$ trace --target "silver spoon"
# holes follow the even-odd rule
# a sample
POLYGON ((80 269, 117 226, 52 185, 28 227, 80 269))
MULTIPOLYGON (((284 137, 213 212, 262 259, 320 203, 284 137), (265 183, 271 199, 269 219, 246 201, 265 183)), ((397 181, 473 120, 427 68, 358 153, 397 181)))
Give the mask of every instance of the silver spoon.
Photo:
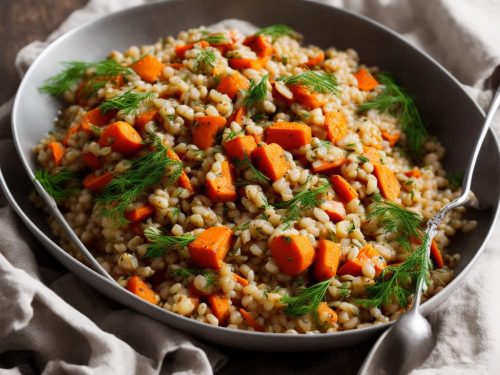
MULTIPOLYGON (((368 355, 357 375, 386 375, 406 374, 420 365, 425 361, 435 347, 436 339, 429 323, 418 310, 424 285, 424 280, 420 279, 417 285, 412 307, 404 314, 388 329, 381 335, 368 355)), ((450 210, 463 205, 473 205, 477 204, 471 193, 471 184, 474 168, 482 145, 500 103, 500 89, 497 89, 482 129, 468 164, 464 177, 461 195, 446 205, 433 217, 428 222, 425 234, 427 257, 430 255, 431 240, 436 234, 438 226, 450 210)))

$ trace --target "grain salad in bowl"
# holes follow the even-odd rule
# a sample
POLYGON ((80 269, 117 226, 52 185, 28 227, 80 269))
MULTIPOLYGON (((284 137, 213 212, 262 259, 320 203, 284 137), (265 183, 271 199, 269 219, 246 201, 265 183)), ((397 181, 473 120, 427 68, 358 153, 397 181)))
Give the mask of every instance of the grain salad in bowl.
MULTIPOLYGON (((434 239, 423 238, 424 224, 444 205, 459 195, 460 174, 446 174, 440 162, 446 151, 436 138, 429 136, 412 97, 388 74, 361 64, 355 51, 301 45, 302 36, 286 25, 273 25, 246 36, 237 30, 211 31, 202 27, 162 39, 153 45, 133 46, 124 52, 112 51, 106 60, 95 62, 66 62, 62 72, 46 81, 41 90, 66 101, 51 132, 33 149, 41 166, 35 177, 54 198, 69 224, 107 272, 123 287, 161 308, 205 323, 237 329, 279 333, 314 333, 342 331, 392 321, 409 306, 416 279, 427 278, 426 299, 450 283, 458 256, 446 249, 456 231, 471 232, 477 223, 463 218, 464 208, 455 209, 444 221, 434 239), (421 244, 432 240, 430 263, 421 244)), ((54 219, 48 219, 63 247, 76 258, 84 260, 54 219)))

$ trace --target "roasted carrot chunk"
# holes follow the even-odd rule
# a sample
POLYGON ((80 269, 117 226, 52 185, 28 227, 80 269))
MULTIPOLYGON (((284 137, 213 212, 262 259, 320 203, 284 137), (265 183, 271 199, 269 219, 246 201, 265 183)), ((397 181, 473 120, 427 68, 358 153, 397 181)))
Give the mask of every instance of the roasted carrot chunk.
POLYGON ((370 91, 372 90, 379 85, 379 83, 372 75, 368 70, 362 68, 362 69, 358 70, 354 75, 356 78, 358 82, 358 88, 361 90, 366 91, 370 91))
POLYGON ((313 262, 315 254, 314 250, 308 238, 301 235, 281 235, 273 238, 269 246, 271 250, 271 253, 277 264, 281 272, 287 275, 295 276, 305 271, 313 262))
POLYGON ((237 199, 237 194, 232 167, 227 160, 221 162, 221 171, 219 175, 212 179, 206 178, 206 188, 208 197, 214 202, 224 202, 233 201, 237 199))
POLYGON ((290 167, 289 161, 287 159, 283 149, 280 145, 274 143, 265 145, 255 148, 251 155, 252 160, 263 173, 270 179, 274 181, 284 176, 290 167))
POLYGON ((335 191, 343 201, 348 202, 358 197, 357 192, 352 187, 342 176, 338 175, 333 175, 329 177, 335 191))
POLYGON ((290 85, 289 88, 292 93, 293 93, 293 97, 294 101, 306 107, 313 109, 318 108, 323 106, 324 101, 320 99, 317 93, 312 92, 308 89, 300 85, 290 85))
POLYGON ((326 212, 329 217, 331 221, 336 222, 340 221, 344 219, 346 215, 346 211, 344 206, 343 203, 335 201, 327 201, 322 204, 321 208, 326 212))
POLYGON ((223 146, 226 153, 230 160, 234 159, 238 159, 243 160, 245 155, 249 156, 252 152, 257 146, 254 137, 250 135, 243 136, 239 136, 229 141, 225 142, 223 146))
POLYGON ((375 164, 373 173, 377 179, 379 188, 383 197, 392 201, 399 197, 400 191, 400 186, 399 182, 394 174, 389 167, 385 165, 375 164))
POLYGON ((128 290, 144 300, 156 305, 157 301, 155 292, 147 285, 145 281, 138 276, 131 276, 127 282, 127 288, 128 290))
POLYGON ((258 70, 265 66, 268 62, 268 58, 267 57, 263 57, 263 58, 254 59, 244 58, 233 58, 229 59, 229 63, 230 67, 237 70, 252 69, 258 70))
POLYGON ((146 124, 154 120, 157 115, 159 111, 157 109, 153 109, 144 112, 138 115, 137 116, 135 120, 135 124, 134 124, 139 131, 144 132, 146 124))
POLYGON ((99 126, 103 126, 109 124, 111 120, 115 117, 117 112, 116 110, 108 111, 104 114, 98 107, 91 110, 85 114, 82 120, 81 125, 81 129, 87 132, 91 132, 91 125, 99 126))
POLYGON ((332 324, 337 322, 337 313, 331 308, 330 308, 326 302, 323 302, 319 304, 318 309, 318 318, 320 322, 324 323, 328 323, 332 324))
POLYGON ((245 107, 239 107, 234 111, 228 119, 226 123, 231 124, 233 121, 241 125, 243 122, 244 118, 246 114, 246 110, 245 107))
POLYGON ((331 241, 322 239, 318 241, 318 247, 316 251, 314 265, 314 277, 319 281, 329 279, 335 276, 336 274, 339 263, 341 251, 340 245, 331 241))
POLYGON ((92 173, 86 176, 83 180, 83 184, 85 188, 93 192, 101 192, 105 187, 112 179, 113 177, 111 172, 108 172, 101 175, 96 175, 92 173))
POLYGON ((207 301, 213 313, 218 320, 220 325, 224 325, 229 317, 230 313, 231 300, 227 297, 223 295, 217 294, 212 294, 207 297, 207 301))
POLYGON ((404 172, 405 175, 410 178, 420 178, 421 176, 421 172, 419 168, 414 168, 414 169, 404 172))
POLYGON ((255 52, 258 57, 267 57, 273 55, 273 48, 272 46, 263 35, 251 35, 244 40, 243 45, 248 46, 251 50, 255 52))
POLYGON ((317 49, 315 55, 309 57, 307 63, 306 61, 305 65, 311 68, 322 63, 324 61, 325 57, 324 51, 317 49))
POLYGON ((70 140, 77 132, 81 130, 81 125, 79 124, 77 125, 75 125, 69 128, 68 129, 62 143, 63 143, 64 146, 68 146, 70 140))
POLYGON ((315 173, 328 174, 333 172, 338 169, 348 161, 347 158, 341 158, 331 162, 326 161, 322 160, 315 160, 311 165, 312 171, 315 173))
POLYGON ((164 66, 157 58, 151 55, 147 55, 132 64, 131 67, 141 78, 142 80, 147 82, 152 83, 156 82, 160 76, 163 70, 164 66))
POLYGON ((142 139, 138 132, 129 124, 123 121, 118 121, 106 127, 102 133, 99 142, 100 147, 111 146, 112 150, 127 155, 134 154, 142 148, 142 139))
POLYGON ((444 267, 444 263, 443 259, 442 254, 435 240, 432 240, 431 247, 431 256, 434 261, 434 262, 437 267, 438 268, 442 268, 444 267))
POLYGON ((235 281, 243 286, 247 286, 249 283, 249 281, 241 276, 235 273, 233 273, 233 278, 235 281))
POLYGON ((222 227, 210 227, 203 232, 192 242, 188 246, 192 260, 196 264, 201 267, 207 268, 220 269, 222 265, 222 262, 229 250, 233 233, 233 231, 229 228, 221 226, 222 227))
POLYGON ((283 149, 288 150, 297 149, 310 143, 312 137, 311 128, 305 124, 293 122, 277 122, 267 128, 266 135, 266 142, 279 144, 283 149))
POLYGON ((340 275, 344 275, 348 274, 354 276, 359 276, 363 275, 363 267, 367 262, 371 262, 375 269, 376 276, 379 276, 382 271, 386 266, 386 262, 385 261, 371 244, 367 244, 359 250, 357 257, 347 261, 338 269, 337 274, 340 275))
POLYGON ((47 146, 50 151, 52 155, 52 159, 55 165, 58 166, 60 165, 64 155, 65 149, 65 148, 61 143, 56 141, 51 141, 47 146))
POLYGON ((192 131, 193 143, 201 149, 205 150, 215 145, 216 137, 218 132, 223 129, 226 123, 226 119, 221 116, 201 116, 196 118, 196 123, 193 127, 192 131))
POLYGON ((93 170, 96 170, 101 168, 102 167, 102 163, 99 158, 90 152, 83 152, 81 155, 84 163, 87 167, 93 170))
POLYGON ((398 141, 400 137, 400 133, 399 131, 392 133, 391 133, 383 131, 381 133, 383 139, 389 142, 389 143, 391 147, 395 145, 398 141))
POLYGON ((336 111, 334 112, 330 112, 326 113, 325 118, 325 124, 327 139, 334 144, 338 142, 347 135, 348 130, 344 114, 340 111, 336 111))
MULTIPOLYGON (((194 189, 189 178, 184 170, 183 169, 182 173, 177 182, 179 186, 183 188, 188 190, 190 192, 194 192, 194 189)), ((181 160, 177 154, 170 147, 167 151, 167 155, 170 159, 174 160, 179 161, 181 160)))
POLYGON ((242 308, 239 309, 241 315, 242 315, 248 325, 256 331, 259 332, 263 332, 265 331, 264 327, 255 320, 249 312, 242 308))
POLYGON ((177 57, 184 59, 185 57, 186 52, 190 50, 196 46, 198 46, 203 49, 209 46, 209 43, 205 41, 201 41, 196 43, 192 43, 176 47, 175 50, 177 57))
POLYGON ((144 220, 147 218, 151 217, 155 211, 154 207, 153 206, 149 204, 145 204, 130 211, 126 212, 125 216, 128 221, 133 222, 139 222, 144 220))
POLYGON ((236 71, 231 74, 224 76, 220 81, 216 89, 220 92, 227 95, 230 99, 234 100, 240 91, 248 89, 249 85, 248 79, 239 72, 236 71))
POLYGON ((363 155, 373 164, 380 164, 381 162, 381 158, 378 150, 372 147, 368 146, 364 146, 363 149, 363 155))

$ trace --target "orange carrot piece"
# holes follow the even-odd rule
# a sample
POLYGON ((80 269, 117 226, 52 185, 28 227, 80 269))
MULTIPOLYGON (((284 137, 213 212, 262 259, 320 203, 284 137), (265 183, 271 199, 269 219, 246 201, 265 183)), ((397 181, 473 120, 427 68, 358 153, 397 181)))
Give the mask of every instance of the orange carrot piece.
POLYGON ((277 264, 281 272, 287 275, 295 276, 305 271, 313 262, 315 254, 314 250, 308 238, 301 235, 281 235, 273 238, 269 246, 271 253, 277 264))
POLYGON ((263 35, 250 35, 243 41, 243 45, 248 46, 251 50, 255 52, 258 57, 267 57, 273 55, 273 48, 272 46, 263 35))
POLYGON ((314 276, 318 281, 322 281, 334 277, 336 274, 339 263, 341 252, 340 244, 327 240, 322 239, 318 241, 318 247, 316 251, 314 264, 314 276))
POLYGON ((375 165, 376 164, 380 164, 381 162, 381 158, 379 153, 378 150, 372 147, 368 146, 363 146, 363 155, 367 158, 368 158, 371 163, 375 165))
POLYGON ((93 170, 96 170, 101 168, 102 167, 102 163, 99 158, 90 152, 83 152, 81 155, 84 163, 87 167, 93 170))
POLYGON ((440 250, 435 240, 432 240, 431 247, 431 256, 434 261, 435 265, 436 263, 437 268, 443 268, 444 266, 444 262, 441 251, 440 250))
POLYGON ((421 172, 419 168, 414 168, 414 169, 404 172, 405 175, 410 178, 420 178, 421 176, 421 172))
POLYGON ((290 90, 293 94, 293 100, 306 107, 313 109, 323 107, 324 101, 319 98, 318 94, 317 94, 302 86, 298 85, 291 85, 288 86, 290 90))
POLYGON ((149 83, 153 83, 157 81, 161 75, 163 70, 164 66, 157 58, 151 55, 147 55, 133 63, 130 67, 140 76, 142 80, 149 83))
POLYGON ((81 129, 89 133, 91 132, 91 125, 99 126, 103 126, 109 124, 112 119, 116 116, 117 112, 116 110, 109 111, 105 113, 103 112, 98 107, 91 110, 85 114, 82 120, 81 125, 81 129))
POLYGON ((249 312, 242 308, 239 309, 240 313, 241 314, 249 326, 258 332, 263 332, 265 331, 264 327, 255 320, 249 312))
POLYGON ((361 90, 366 91, 370 91, 372 90, 379 85, 379 83, 372 75, 368 70, 362 68, 362 69, 358 70, 354 75, 356 78, 358 82, 358 88, 361 90))
POLYGON ((346 261, 342 266, 338 268, 337 273, 337 274, 341 276, 345 275, 360 276, 363 274, 362 271, 363 263, 362 263, 360 258, 357 257, 346 261))
POLYGON ((247 78, 240 73, 235 71, 231 74, 227 75, 222 78, 217 86, 216 90, 221 93, 225 94, 232 100, 234 100, 240 91, 245 90, 249 88, 249 82, 247 78))
POLYGON ((311 128, 305 124, 293 122, 277 122, 267 128, 266 133, 266 142, 279 144, 283 149, 288 150, 297 149, 311 142, 312 135, 311 128))
POLYGON ((323 302, 318 305, 318 317, 320 322, 328 323, 332 324, 337 322, 337 313, 331 308, 330 308, 326 302, 323 302))
POLYGON ((230 116, 227 121, 228 124, 231 124, 233 121, 236 122, 241 125, 243 122, 244 118, 246 114, 246 110, 245 107, 240 107, 234 111, 233 112, 230 116))
POLYGON ((375 257, 379 258, 373 264, 376 272, 376 276, 380 275, 380 274, 386 265, 385 260, 382 259, 379 254, 371 244, 367 244, 362 248, 360 249, 358 255, 354 258, 345 262, 342 266, 338 269, 337 274, 342 276, 348 274, 354 276, 359 276, 363 275, 362 269, 364 264, 369 260, 373 261, 375 257))
POLYGON ((328 174, 333 172, 338 169, 343 165, 347 163, 347 158, 341 158, 337 160, 332 162, 331 162, 320 160, 318 160, 314 161, 311 165, 312 171, 315 173, 328 174))
POLYGON ((389 143, 392 148, 398 141, 400 137, 400 133, 399 131, 392 133, 391 133, 383 131, 381 133, 383 139, 389 142, 389 143))
POLYGON ((206 178, 206 188, 208 197, 214 202, 224 202, 233 201, 237 199, 237 194, 232 167, 227 160, 221 162, 221 171, 220 176, 210 179, 206 178))
POLYGON ((139 277, 134 275, 129 278, 127 282, 127 289, 139 297, 146 301, 156 305, 157 301, 155 292, 146 284, 146 282, 139 277))
POLYGON ((110 125, 104 129, 99 140, 100 147, 111 146, 112 150, 127 155, 133 154, 140 150, 143 146, 142 139, 138 132, 129 124, 123 121, 119 121, 110 125))
POLYGON ((329 202, 325 202, 322 206, 322 209, 326 212, 329 217, 331 221, 336 222, 341 221, 345 218, 346 214, 346 211, 344 206, 343 203, 335 201, 327 201, 329 202))
POLYGON ((338 175, 333 175, 329 177, 335 191, 343 201, 348 202, 358 197, 357 192, 352 187, 342 176, 338 175))
POLYGON ((340 111, 336 111, 334 112, 330 112, 326 113, 325 118, 325 124, 327 139, 334 144, 338 142, 347 135, 348 130, 344 114, 340 111))
POLYGON ((48 143, 47 148, 51 151, 52 157, 53 160, 55 165, 58 166, 60 165, 64 155, 65 149, 65 148, 61 143, 56 141, 51 141, 53 142, 48 143))
POLYGON ((235 281, 243 286, 245 286, 249 285, 249 281, 241 276, 235 273, 233 273, 233 278, 235 281))
POLYGON ((249 156, 257 146, 254 137, 250 135, 246 135, 244 136, 239 136, 230 140, 230 141, 225 142, 223 146, 226 153, 230 160, 236 159, 243 160, 245 155, 249 156))
POLYGON ((226 123, 226 119, 221 116, 201 116, 196 118, 196 123, 192 129, 192 133, 193 143, 198 147, 203 150, 205 150, 215 145, 216 137, 217 133, 224 127, 226 123))
POLYGON ((134 209, 130 211, 126 212, 125 216, 128 221, 133 222, 139 222, 144 220, 147 218, 151 217, 155 211, 154 207, 149 204, 145 204, 141 206, 134 209))
POLYGON ((101 175, 96 175, 93 173, 87 175, 83 180, 83 184, 85 188, 93 192, 101 192, 110 181, 112 180, 113 176, 111 172, 108 172, 101 175))
POLYGON ((325 57, 324 51, 319 49, 315 52, 317 52, 314 56, 310 56, 305 64, 307 66, 311 68, 322 63, 324 61, 325 57))
POLYGON ((258 70, 264 67, 267 63, 268 59, 267 57, 263 57, 263 58, 254 59, 244 58, 233 58, 229 59, 229 63, 230 67, 237 70, 252 69, 258 70))
POLYGON ((209 43, 205 41, 199 41, 201 42, 187 44, 185 45, 176 47, 175 50, 177 57, 184 59, 185 57, 186 52, 190 50, 196 46, 198 46, 202 49, 209 47, 209 43))
POLYGON ((62 143, 63 143, 64 146, 68 146, 70 140, 81 128, 82 127, 78 124, 69 128, 68 129, 62 143))
POLYGON ((212 294, 207 297, 207 301, 213 313, 218 320, 220 325, 224 325, 229 317, 230 313, 231 300, 227 297, 219 294, 212 294))
POLYGON ((377 179, 379 188, 384 198, 394 201, 398 197, 400 193, 400 186, 399 182, 394 174, 389 167, 385 165, 375 164, 373 173, 377 179))
POLYGON ((274 143, 256 147, 251 155, 252 160, 263 173, 270 179, 274 181, 284 176, 290 167, 290 163, 287 159, 283 149, 280 145, 274 143))
POLYGON ((139 114, 136 118, 135 121, 134 125, 136 126, 139 131, 144 132, 146 124, 154 120, 157 115, 159 111, 156 109, 152 109, 139 114))
POLYGON ((192 242, 188 246, 192 260, 196 264, 201 267, 208 268, 212 268, 218 270, 222 267, 222 262, 229 250, 233 233, 232 229, 221 226, 219 227, 210 227, 203 232, 192 242))
POLYGON ((386 262, 384 258, 380 256, 380 255, 376 249, 370 244, 365 244, 360 250, 358 254, 358 257, 369 259, 372 261, 376 272, 376 276, 378 277, 382 271, 386 266, 386 262))
MULTIPOLYGON (((190 193, 194 192, 194 189, 189 178, 184 170, 183 169, 182 173, 177 182, 178 186, 188 190, 190 193)), ((170 147, 167 151, 167 155, 170 159, 178 161, 182 161, 181 160, 177 154, 170 147)))
POLYGON ((172 68, 177 70, 181 69, 184 65, 181 63, 169 63, 165 65, 168 65, 166 66, 172 67, 172 68))

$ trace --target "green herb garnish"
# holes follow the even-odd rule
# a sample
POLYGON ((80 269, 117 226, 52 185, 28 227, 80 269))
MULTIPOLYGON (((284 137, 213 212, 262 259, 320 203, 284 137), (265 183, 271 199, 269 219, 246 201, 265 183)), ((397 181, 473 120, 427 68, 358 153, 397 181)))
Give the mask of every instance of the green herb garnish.
POLYGON ((243 104, 248 108, 254 108, 258 104, 264 101, 266 97, 267 93, 267 88, 268 74, 265 74, 262 78, 258 84, 253 80, 251 80, 249 88, 243 101, 243 104))
POLYGON ((296 296, 283 296, 279 302, 287 306, 283 310, 288 316, 297 317, 310 313, 317 318, 317 310, 319 305, 324 301, 326 293, 330 284, 331 280, 329 279, 306 288, 301 288, 297 290, 296 296))
POLYGON ((255 181, 256 182, 260 184, 267 185, 270 183, 270 179, 261 172, 258 168, 253 165, 249 158, 247 154, 245 152, 243 160, 235 158, 233 161, 234 165, 239 168, 247 168, 251 170, 253 177, 255 181))
POLYGON ((178 236, 169 236, 163 235, 159 229, 155 227, 148 227, 144 230, 144 234, 147 240, 151 242, 151 243, 147 245, 147 250, 144 256, 146 258, 150 258, 163 256, 166 252, 183 248, 196 239, 195 235, 189 234, 185 234, 178 236))
POLYGON ((78 183, 77 175, 76 172, 65 169, 62 169, 54 174, 50 174, 46 169, 40 169, 35 172, 35 179, 39 181, 46 191, 51 196, 56 200, 61 200, 67 198, 78 191, 76 187, 78 183))
POLYGON ((134 92, 131 89, 119 95, 109 99, 104 102, 99 106, 100 110, 104 113, 114 110, 118 110, 124 115, 132 115, 136 113, 140 105, 143 101, 151 99, 155 94, 151 92, 144 93, 140 93, 134 92))
POLYGON ((254 34, 257 35, 263 35, 270 36, 273 41, 279 38, 279 37, 288 36, 295 39, 301 39, 302 37, 301 35, 289 26, 282 24, 277 24, 265 27, 254 34))
POLYGON ((357 156, 358 161, 362 163, 365 163, 369 161, 369 159, 367 157, 363 156, 357 156))
POLYGON ((412 157, 417 158, 421 156, 423 149, 423 145, 428 135, 426 127, 422 120, 414 99, 406 90, 399 86, 391 76, 385 73, 379 73, 377 78, 385 87, 379 95, 359 106, 358 111, 361 113, 373 109, 377 110, 379 113, 388 112, 397 117, 400 121, 402 130, 407 136, 406 142, 409 153, 412 157))
POLYGON ((307 71, 294 75, 286 77, 281 77, 277 79, 283 81, 287 85, 300 85, 314 92, 325 94, 338 94, 338 86, 336 78, 333 73, 316 71, 307 71))
POLYGON ((458 171, 456 172, 451 172, 447 174, 448 186, 451 190, 456 190, 462 187, 464 175, 464 171, 458 171))
POLYGON ((215 54, 213 50, 206 48, 208 49, 203 49, 196 57, 194 60, 194 64, 195 70, 199 72, 202 71, 208 71, 214 67, 215 66, 216 58, 215 54))
POLYGON ((224 44, 228 42, 229 42, 227 38, 224 34, 218 33, 219 34, 215 34, 209 35, 201 39, 202 40, 208 42, 209 44, 216 45, 224 44))

